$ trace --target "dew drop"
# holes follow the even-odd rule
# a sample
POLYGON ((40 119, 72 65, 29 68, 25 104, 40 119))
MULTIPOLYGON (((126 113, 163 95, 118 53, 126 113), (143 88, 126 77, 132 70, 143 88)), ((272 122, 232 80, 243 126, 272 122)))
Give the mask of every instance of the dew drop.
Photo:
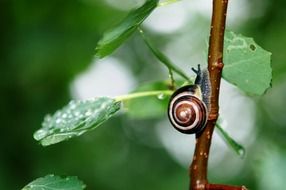
POLYGON ((72 110, 76 108, 76 102, 75 101, 71 101, 69 104, 69 108, 72 110))
POLYGON ((48 130, 44 129, 41 129, 39 130, 34 133, 34 137, 36 140, 40 140, 44 138, 44 136, 45 138, 48 133, 48 130))
POLYGON ((162 100, 166 97, 165 94, 161 93, 156 97, 160 100, 162 100))
POLYGON ((85 113, 85 116, 89 116, 92 115, 92 111, 91 110, 87 110, 85 113))
POLYGON ((56 124, 60 124, 62 121, 62 119, 58 118, 56 120, 56 124))
POLYGON ((47 115, 44 119, 45 122, 50 122, 52 118, 51 115, 47 115))
POLYGON ((102 106, 101 104, 100 109, 105 109, 106 105, 106 103, 102 103, 102 106))
POLYGON ((244 148, 240 148, 238 151, 239 156, 242 158, 244 157, 246 152, 244 148))
POLYGON ((79 117, 80 113, 79 111, 76 111, 75 114, 76 117, 79 117))

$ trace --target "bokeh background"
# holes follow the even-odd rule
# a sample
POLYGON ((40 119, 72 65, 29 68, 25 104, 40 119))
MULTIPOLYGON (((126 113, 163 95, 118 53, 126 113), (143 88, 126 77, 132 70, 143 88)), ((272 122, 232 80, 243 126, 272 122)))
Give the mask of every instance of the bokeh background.
MULTIPOLYGON (((47 1, 25 0, 0 0, 0 39, 1 48, 0 55, 1 64, 0 75, 1 92, 0 105, 1 128, 0 137, 0 189, 7 190, 20 189, 32 180, 47 174, 68 175, 76 175, 87 184, 87 189, 124 190, 133 189, 140 190, 153 189, 171 190, 188 189, 188 165, 193 155, 194 137, 179 134, 171 127, 163 113, 151 118, 143 115, 139 117, 126 113, 119 114, 92 132, 66 142, 47 147, 40 146, 33 138, 33 133, 40 128, 44 116, 48 113, 52 113, 66 104, 72 99, 84 99, 103 95, 114 96, 127 93, 144 83, 167 79, 167 70, 157 61, 146 47, 138 34, 133 35, 129 40, 108 58, 98 61, 93 60, 95 46, 104 31, 120 21, 130 9, 140 6, 144 1, 140 0, 51 0, 47 1)), ((271 1, 267 0, 230 0, 229 4, 228 29, 253 37, 258 44, 272 52, 273 81, 272 86, 263 97, 250 97, 226 82, 222 83, 221 109, 222 125, 235 139, 246 147, 247 154, 243 159, 236 155, 215 132, 210 160, 209 180, 216 183, 243 184, 253 190, 283 189, 286 176, 286 115, 286 54, 285 50, 286 38, 286 2, 282 0, 271 1)), ((211 11, 211 0, 183 0, 180 2, 159 8, 144 22, 143 28, 157 46, 171 58, 174 62, 187 71, 198 63, 206 64, 207 44, 211 11)))

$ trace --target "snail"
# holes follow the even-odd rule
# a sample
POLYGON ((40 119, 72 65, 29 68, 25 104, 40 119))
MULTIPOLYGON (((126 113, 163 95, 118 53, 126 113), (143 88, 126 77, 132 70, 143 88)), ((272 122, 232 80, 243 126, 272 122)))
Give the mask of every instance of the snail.
POLYGON ((210 87, 209 76, 208 71, 206 70, 201 71, 199 64, 197 70, 192 68, 193 72, 195 72, 197 76, 196 75, 195 84, 191 85, 184 86, 176 90, 172 95, 169 102, 168 109, 168 117, 171 123, 175 129, 183 133, 188 134, 198 133, 202 131, 205 127, 207 120, 209 112, 210 91, 210 87))

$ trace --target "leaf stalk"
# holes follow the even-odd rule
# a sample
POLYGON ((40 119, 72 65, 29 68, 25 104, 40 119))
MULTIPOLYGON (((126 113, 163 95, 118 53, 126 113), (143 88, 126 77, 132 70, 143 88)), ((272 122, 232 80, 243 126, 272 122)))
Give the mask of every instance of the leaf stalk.
POLYGON ((117 102, 122 101, 130 100, 131 99, 140 98, 148 96, 157 96, 161 95, 165 96, 169 96, 174 92, 170 90, 159 90, 157 91, 152 91, 138 92, 125 95, 115 97, 115 99, 117 102))
POLYGON ((180 1, 182 0, 165 0, 167 1, 160 2, 158 5, 158 7, 164 6, 175 3, 180 1))
POLYGON ((157 59, 165 65, 169 70, 173 71, 186 80, 191 83, 191 81, 189 77, 178 67, 173 63, 172 62, 169 58, 153 45, 149 38, 145 35, 142 29, 138 28, 138 30, 141 35, 141 36, 148 47, 157 59))

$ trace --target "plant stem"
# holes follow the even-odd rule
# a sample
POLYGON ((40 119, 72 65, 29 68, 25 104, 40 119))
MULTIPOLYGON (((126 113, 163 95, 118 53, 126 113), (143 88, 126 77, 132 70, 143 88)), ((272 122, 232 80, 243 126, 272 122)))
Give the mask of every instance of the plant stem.
MULTIPOLYGON (((151 51, 156 57, 158 59, 171 71, 173 71, 177 73, 180 76, 186 80, 191 83, 191 81, 189 77, 178 67, 174 64, 172 62, 169 58, 154 46, 144 33, 142 29, 138 28, 138 30, 142 37, 144 41, 151 51)), ((173 81, 172 82, 173 84, 173 81)))
POLYGON ((159 90, 157 91, 152 91, 138 92, 125 95, 115 97, 115 100, 119 102, 120 101, 124 101, 132 99, 145 97, 148 96, 169 96, 174 92, 170 90, 159 90))
POLYGON ((173 90, 175 89, 175 81, 172 70, 171 69, 167 70, 169 71, 169 77, 171 82, 170 89, 173 90))
POLYGON ((225 24, 227 10, 228 0, 213 0, 213 9, 211 25, 210 32, 209 49, 208 58, 208 69, 210 77, 211 88, 210 107, 210 111, 207 123, 205 130, 201 133, 196 135, 196 145, 192 163, 189 170, 190 176, 190 189, 197 190, 232 190, 245 189, 244 187, 228 186, 227 185, 211 184, 208 183, 207 174, 207 170, 209 153, 213 131, 218 117, 219 107, 219 102, 218 102, 220 86, 221 76, 223 65, 223 51, 225 24))
POLYGON ((158 5, 159 6, 157 7, 164 6, 174 3, 181 1, 179 0, 165 0, 167 1, 160 2, 158 5))

